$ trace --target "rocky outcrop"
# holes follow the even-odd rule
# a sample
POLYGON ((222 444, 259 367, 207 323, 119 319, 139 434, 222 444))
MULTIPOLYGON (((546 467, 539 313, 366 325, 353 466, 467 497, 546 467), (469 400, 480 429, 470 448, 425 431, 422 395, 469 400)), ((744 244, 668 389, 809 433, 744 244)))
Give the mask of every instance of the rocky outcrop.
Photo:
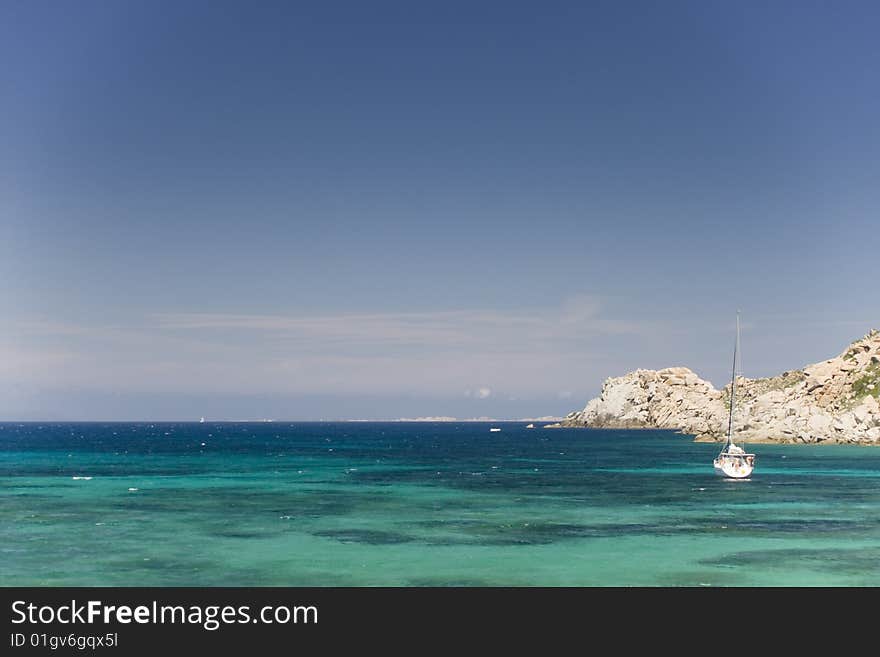
MULTIPOLYGON (((875 330, 851 345, 837 357, 771 378, 737 380, 737 402, 734 417, 737 438, 750 442, 776 442, 880 444, 880 332, 875 330)), ((729 411, 730 385, 719 391, 684 366, 658 370, 641 370, 606 380, 599 397, 589 401, 583 410, 571 413, 561 422, 562 426, 617 428, 666 428, 696 435, 698 440, 720 440, 726 436, 729 411)))

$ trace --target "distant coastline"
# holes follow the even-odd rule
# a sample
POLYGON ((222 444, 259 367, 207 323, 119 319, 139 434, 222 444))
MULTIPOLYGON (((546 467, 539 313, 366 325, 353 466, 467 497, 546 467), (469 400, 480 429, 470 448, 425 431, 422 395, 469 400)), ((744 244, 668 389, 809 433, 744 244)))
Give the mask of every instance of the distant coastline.
POLYGON ((429 417, 405 418, 400 418, 393 420, 388 420, 394 422, 560 422, 564 418, 556 416, 548 416, 527 418, 509 419, 503 419, 488 417, 484 417, 460 419, 454 417, 442 416, 435 417, 427 416, 429 417))

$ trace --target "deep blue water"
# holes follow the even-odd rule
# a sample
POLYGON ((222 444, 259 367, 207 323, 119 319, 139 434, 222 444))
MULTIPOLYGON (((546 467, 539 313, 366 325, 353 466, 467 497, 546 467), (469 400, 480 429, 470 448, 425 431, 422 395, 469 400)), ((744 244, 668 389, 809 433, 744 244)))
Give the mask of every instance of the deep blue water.
POLYGON ((492 434, 484 423, 0 423, 0 585, 406 585, 879 585, 880 576, 880 450, 847 446, 756 445, 757 469, 750 481, 734 482, 715 477, 710 464, 719 447, 670 432, 524 428, 524 423, 496 423, 503 431, 492 434))

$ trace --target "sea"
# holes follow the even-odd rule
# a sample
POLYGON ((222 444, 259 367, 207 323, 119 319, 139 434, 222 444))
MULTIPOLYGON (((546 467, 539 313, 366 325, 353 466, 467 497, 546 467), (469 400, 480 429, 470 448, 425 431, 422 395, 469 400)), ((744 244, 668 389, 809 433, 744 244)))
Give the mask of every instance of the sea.
POLYGON ((749 481, 724 480, 713 473, 712 460, 720 447, 669 431, 526 428, 526 423, 443 422, 225 423, 0 423, 0 586, 648 586, 653 587, 880 586, 880 448, 828 445, 753 445, 757 467, 749 481))

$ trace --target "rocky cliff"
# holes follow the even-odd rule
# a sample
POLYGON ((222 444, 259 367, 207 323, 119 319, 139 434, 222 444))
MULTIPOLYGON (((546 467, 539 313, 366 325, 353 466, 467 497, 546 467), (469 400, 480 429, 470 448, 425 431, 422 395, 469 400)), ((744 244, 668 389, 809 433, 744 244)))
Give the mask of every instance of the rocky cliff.
MULTIPOLYGON (((776 442, 880 444, 880 332, 875 329, 834 358, 770 378, 753 379, 741 378, 737 380, 737 400, 734 424, 738 437, 748 442, 776 442)), ((719 391, 684 366, 657 370, 640 370, 605 381, 600 396, 589 401, 583 410, 571 413, 561 422, 563 426, 615 428, 669 428, 696 435, 698 440, 720 440, 726 436, 729 409, 730 385, 719 391)))

